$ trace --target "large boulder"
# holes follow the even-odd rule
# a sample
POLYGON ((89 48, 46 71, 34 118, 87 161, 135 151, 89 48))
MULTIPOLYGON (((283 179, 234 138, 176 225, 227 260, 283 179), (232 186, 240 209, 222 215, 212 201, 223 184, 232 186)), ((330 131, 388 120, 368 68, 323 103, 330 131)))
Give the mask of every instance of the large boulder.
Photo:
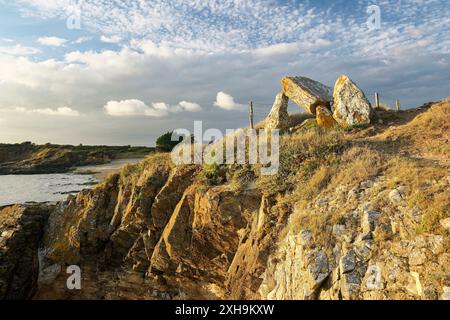
POLYGON ((316 107, 320 105, 324 106, 328 106, 332 100, 332 89, 326 86, 321 83, 305 77, 284 77, 281 81, 283 92, 286 96, 297 104, 305 109, 309 112, 315 115, 316 113, 316 107))
POLYGON ((341 126, 345 127, 370 123, 371 107, 369 102, 362 91, 351 79, 344 75, 341 75, 336 82, 333 95, 334 105, 333 104, 334 112, 334 117, 341 126))
POLYGON ((273 106, 269 115, 265 120, 264 127, 268 129, 277 129, 288 128, 290 124, 290 120, 288 110, 288 106, 289 98, 285 94, 281 92, 276 97, 273 106))
POLYGON ((322 128, 332 128, 338 125, 337 124, 337 123, 333 117, 333 116, 329 109, 323 106, 318 106, 316 109, 316 118, 318 126, 322 128))

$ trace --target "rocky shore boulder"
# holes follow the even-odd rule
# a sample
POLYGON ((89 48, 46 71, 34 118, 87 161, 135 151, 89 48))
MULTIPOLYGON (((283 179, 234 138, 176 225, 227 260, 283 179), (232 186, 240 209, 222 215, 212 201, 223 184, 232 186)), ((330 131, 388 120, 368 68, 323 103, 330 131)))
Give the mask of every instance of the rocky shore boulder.
POLYGON ((370 124, 371 107, 369 102, 363 92, 351 79, 344 75, 341 75, 337 80, 334 89, 333 97, 334 103, 333 107, 334 109, 334 118, 341 126, 346 127, 355 125, 370 124))
POLYGON ((319 82, 313 80, 305 77, 286 77, 281 80, 283 92, 288 98, 312 114, 316 114, 316 107, 320 105, 325 106, 329 106, 332 99, 332 89, 319 82))
POLYGON ((38 251, 39 242, 44 232, 44 228, 53 206, 41 204, 39 205, 19 205, 0 208, 0 300, 20 300, 32 298, 37 288, 37 281, 39 272, 38 251))
POLYGON ((281 92, 276 97, 273 106, 269 115, 265 121, 265 127, 269 129, 277 129, 288 128, 290 124, 288 109, 288 105, 289 99, 285 94, 281 92))

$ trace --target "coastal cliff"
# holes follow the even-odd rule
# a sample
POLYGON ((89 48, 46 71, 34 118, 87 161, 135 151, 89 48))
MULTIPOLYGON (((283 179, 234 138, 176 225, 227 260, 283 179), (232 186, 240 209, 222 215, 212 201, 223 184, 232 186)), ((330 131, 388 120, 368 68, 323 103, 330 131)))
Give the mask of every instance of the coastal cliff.
MULTIPOLYGON (((137 165, 127 166, 92 190, 86 190, 57 205, 42 228, 43 237, 36 252, 40 257, 39 280, 32 291, 37 290, 34 299, 356 299, 450 299, 450 201, 448 196, 449 184, 450 99, 438 103, 413 110, 398 112, 377 110, 370 125, 342 128, 323 129, 313 125, 295 127, 281 136, 279 173, 273 176, 261 176, 257 167, 248 165, 176 166, 171 163, 169 154, 153 154, 137 165), (68 290, 66 268, 71 265, 80 266, 82 273, 82 290, 68 290)), ((9 239, 3 221, 0 226, 1 240, 10 243, 9 239)), ((13 209, 5 208, 0 215, 6 216, 13 209)), ((11 277, 1 275, 2 281, 8 282, 11 277)))

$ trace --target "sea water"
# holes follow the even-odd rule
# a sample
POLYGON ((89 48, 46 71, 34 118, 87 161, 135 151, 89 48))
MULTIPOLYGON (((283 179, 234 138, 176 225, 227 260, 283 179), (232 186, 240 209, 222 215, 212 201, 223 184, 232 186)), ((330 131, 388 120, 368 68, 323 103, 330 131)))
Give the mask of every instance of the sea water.
POLYGON ((65 200, 71 194, 75 194, 84 189, 90 188, 99 181, 93 175, 83 174, 74 174, 68 173, 66 174, 49 174, 27 175, 8 175, 0 176, 0 206, 15 204, 22 204, 28 202, 51 202, 65 200))
POLYGON ((70 195, 75 194, 82 190, 91 188, 110 174, 117 172, 125 165, 137 163, 143 159, 117 159, 107 164, 79 167, 73 173, 53 174, 21 175, 0 175, 0 206, 15 204, 22 204, 28 202, 53 202, 65 200, 70 195))

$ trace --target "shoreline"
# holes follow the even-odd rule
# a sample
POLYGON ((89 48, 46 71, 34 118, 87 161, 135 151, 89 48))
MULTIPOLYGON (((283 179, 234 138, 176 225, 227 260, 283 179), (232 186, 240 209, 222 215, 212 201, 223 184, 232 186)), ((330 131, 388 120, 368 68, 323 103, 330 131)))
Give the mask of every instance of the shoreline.
POLYGON ((38 175, 65 174, 92 175, 102 174, 104 170, 105 171, 110 170, 109 173, 113 173, 119 169, 124 165, 131 164, 135 164, 145 159, 146 155, 142 157, 130 158, 123 158, 113 159, 108 162, 97 164, 93 164, 78 166, 60 168, 56 167, 53 168, 49 167, 50 168, 31 169, 28 171, 24 169, 9 172, 5 173, 0 170, 0 176, 15 176, 38 175), (101 169, 99 170, 91 170, 92 169, 101 169))
POLYGON ((37 145, 29 142, 18 144, 4 144, 0 143, 0 175, 20 175, 69 173, 77 170, 77 167, 90 166, 105 165, 115 161, 125 161, 131 159, 143 158, 155 151, 155 148, 145 147, 138 147, 124 146, 120 147, 108 146, 85 146, 81 145, 77 146, 48 144, 44 145, 37 145))
POLYGON ((136 164, 145 159, 145 157, 141 158, 117 159, 112 161, 106 164, 96 165, 81 166, 76 168, 71 172, 75 174, 88 175, 92 175, 96 179, 100 181, 104 179, 111 174, 116 173, 120 170, 123 166, 128 165, 136 164))
POLYGON ((135 164, 146 158, 136 158, 134 159, 124 159, 114 160, 107 164, 77 167, 66 173, 28 174, 18 174, 0 175, 0 208, 16 205, 24 205, 36 203, 43 203, 64 201, 71 195, 75 195, 84 190, 94 188, 112 174, 119 172, 123 166, 135 164))

